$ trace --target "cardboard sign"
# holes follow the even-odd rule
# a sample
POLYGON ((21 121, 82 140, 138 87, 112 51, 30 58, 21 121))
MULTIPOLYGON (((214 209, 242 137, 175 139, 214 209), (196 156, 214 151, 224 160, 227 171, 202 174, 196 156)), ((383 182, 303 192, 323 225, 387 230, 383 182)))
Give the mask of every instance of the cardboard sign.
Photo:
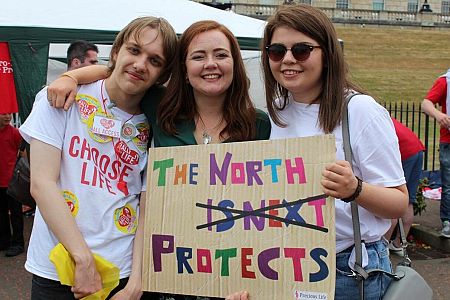
POLYGON ((325 165, 335 160, 335 141, 332 135, 269 141, 175 147, 150 149, 148 171, 143 270, 144 290, 178 294, 223 297, 232 292, 248 290, 252 299, 264 300, 283 299, 333 299, 335 282, 335 248, 334 199, 324 196, 320 183, 322 171, 325 165))

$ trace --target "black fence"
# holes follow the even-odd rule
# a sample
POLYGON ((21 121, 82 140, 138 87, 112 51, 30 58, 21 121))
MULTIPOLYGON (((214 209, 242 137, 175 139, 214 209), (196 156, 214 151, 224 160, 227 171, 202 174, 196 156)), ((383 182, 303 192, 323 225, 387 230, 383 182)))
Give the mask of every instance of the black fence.
POLYGON ((424 163, 423 170, 428 171, 434 171, 439 170, 439 157, 438 153, 439 149, 439 131, 440 127, 437 123, 435 119, 430 117, 422 112, 420 107, 421 103, 405 102, 407 103, 399 102, 386 102, 381 104, 388 110, 392 117, 393 117, 411 129, 419 138, 423 143, 426 149, 424 153, 424 163))

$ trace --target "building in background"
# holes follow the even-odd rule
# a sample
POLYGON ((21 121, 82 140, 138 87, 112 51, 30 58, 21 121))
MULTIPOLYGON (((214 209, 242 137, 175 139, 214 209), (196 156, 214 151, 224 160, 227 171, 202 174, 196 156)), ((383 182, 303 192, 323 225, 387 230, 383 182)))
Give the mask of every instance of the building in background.
POLYGON ((305 3, 320 8, 336 23, 357 23, 386 25, 419 26, 432 27, 434 26, 450 28, 450 0, 192 0, 194 1, 222 9, 230 10, 236 13, 258 18, 265 19, 273 13, 277 6, 286 3, 305 3))

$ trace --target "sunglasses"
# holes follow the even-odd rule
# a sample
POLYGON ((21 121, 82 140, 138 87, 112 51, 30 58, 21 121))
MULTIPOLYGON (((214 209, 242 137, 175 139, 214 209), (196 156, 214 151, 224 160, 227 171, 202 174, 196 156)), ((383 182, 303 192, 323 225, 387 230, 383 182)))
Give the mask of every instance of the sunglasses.
POLYGON ((307 60, 310 56, 311 52, 316 48, 321 48, 321 46, 313 46, 308 44, 302 43, 298 43, 294 44, 291 48, 287 48, 284 44, 275 43, 265 47, 269 59, 275 62, 281 61, 285 56, 288 50, 290 50, 294 58, 298 61, 303 61, 307 60))

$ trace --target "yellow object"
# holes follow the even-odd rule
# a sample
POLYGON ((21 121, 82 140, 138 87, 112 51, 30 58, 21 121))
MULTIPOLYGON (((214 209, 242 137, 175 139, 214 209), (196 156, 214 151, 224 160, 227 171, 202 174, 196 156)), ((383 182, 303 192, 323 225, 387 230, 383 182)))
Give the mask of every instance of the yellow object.
MULTIPOLYGON (((103 289, 91 295, 82 298, 82 300, 104 300, 119 283, 119 270, 117 266, 98 255, 94 253, 94 258, 97 270, 101 274, 103 289)), ((60 243, 54 247, 50 253, 49 257, 50 261, 54 264, 61 284, 70 286, 74 285, 75 262, 63 245, 60 243)))

